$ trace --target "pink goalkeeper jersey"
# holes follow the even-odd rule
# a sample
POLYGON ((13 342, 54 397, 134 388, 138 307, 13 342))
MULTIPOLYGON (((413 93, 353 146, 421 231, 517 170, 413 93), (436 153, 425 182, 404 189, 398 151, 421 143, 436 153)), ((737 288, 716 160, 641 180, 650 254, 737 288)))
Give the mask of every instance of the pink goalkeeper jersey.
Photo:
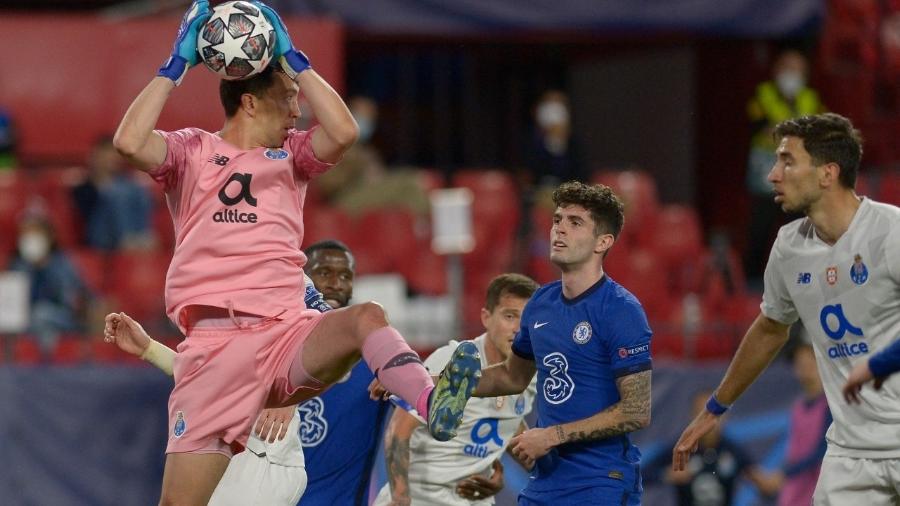
POLYGON ((301 249, 303 234, 303 207, 308 181, 333 166, 317 160, 311 148, 311 131, 291 131, 282 148, 260 148, 241 150, 214 134, 198 129, 190 128, 172 132, 161 132, 168 146, 165 163, 149 173, 165 190, 167 202, 174 224, 176 242, 174 254, 167 275, 165 294, 168 317, 185 332, 180 310, 189 305, 209 305, 265 316, 273 316, 287 309, 303 309, 303 269, 306 259, 301 249))

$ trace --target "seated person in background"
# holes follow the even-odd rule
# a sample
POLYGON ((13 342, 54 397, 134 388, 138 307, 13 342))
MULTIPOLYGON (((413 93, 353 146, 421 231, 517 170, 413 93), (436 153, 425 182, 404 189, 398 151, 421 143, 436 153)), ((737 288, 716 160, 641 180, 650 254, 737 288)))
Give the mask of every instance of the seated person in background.
MULTIPOLYGON (((652 481, 662 480, 674 486, 677 496, 676 504, 680 506, 731 506, 739 477, 743 477, 749 480, 763 495, 772 496, 777 493, 781 483, 781 477, 779 473, 770 474, 760 468, 740 446, 726 436, 717 428, 709 433, 700 440, 697 452, 692 455, 685 469, 679 472, 671 471, 670 452, 665 451, 649 462, 642 469, 645 479, 652 481)), ((694 394, 692 416, 704 409, 707 400, 712 392, 704 390, 694 394)), ((674 448, 674 440, 666 448, 674 448)))
POLYGON ((156 246, 151 227, 151 200, 147 190, 133 179, 130 171, 124 171, 124 161, 113 146, 112 137, 107 136, 99 139, 94 145, 89 158, 88 167, 89 173, 87 179, 73 189, 72 198, 85 226, 84 243, 90 247, 108 251, 123 249, 144 249, 156 246))
POLYGON ((55 347, 61 333, 85 331, 89 306, 93 296, 69 259, 58 247, 52 226, 45 215, 39 210, 31 209, 26 211, 19 223, 17 250, 8 267, 9 270, 27 273, 30 284, 30 322, 28 333, 35 337, 44 355, 49 355, 55 347))
POLYGON ((327 203, 337 206, 349 214, 359 216, 372 209, 391 208, 406 208, 418 215, 423 216, 429 212, 429 202, 428 197, 418 181, 418 173, 414 167, 396 167, 386 168, 381 154, 371 140, 377 128, 378 114, 378 105, 373 99, 359 94, 348 99, 347 104, 350 111, 359 126, 359 139, 345 154, 334 170, 322 174, 317 180, 316 188, 327 203))

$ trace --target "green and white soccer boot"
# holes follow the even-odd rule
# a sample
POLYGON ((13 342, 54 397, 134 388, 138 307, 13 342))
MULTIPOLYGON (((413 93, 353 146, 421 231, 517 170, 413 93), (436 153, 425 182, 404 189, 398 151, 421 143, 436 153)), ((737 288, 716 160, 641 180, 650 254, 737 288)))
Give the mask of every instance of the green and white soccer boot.
POLYGON ((430 396, 428 412, 428 428, 434 439, 441 441, 447 441, 455 437, 457 429, 461 422, 466 404, 477 385, 481 376, 481 357, 476 345, 471 341, 464 341, 459 344, 448 363, 440 375, 430 396))

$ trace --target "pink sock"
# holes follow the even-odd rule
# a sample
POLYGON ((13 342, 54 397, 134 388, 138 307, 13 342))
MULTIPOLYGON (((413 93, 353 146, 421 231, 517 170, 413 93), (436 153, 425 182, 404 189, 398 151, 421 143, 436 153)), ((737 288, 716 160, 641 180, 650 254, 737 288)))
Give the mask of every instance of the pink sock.
POLYGON ((428 372, 423 365, 419 357, 408 345, 395 328, 388 326, 376 330, 367 336, 363 344, 362 353, 364 360, 387 390, 395 394, 412 406, 416 406, 421 416, 427 417, 427 402, 428 394, 433 387, 433 382, 428 372), (426 411, 422 410, 420 404, 424 404, 426 411))
POLYGON ((428 420, 428 415, 429 397, 435 386, 432 385, 423 390, 418 399, 416 405, 416 409, 420 416, 426 420, 428 420))

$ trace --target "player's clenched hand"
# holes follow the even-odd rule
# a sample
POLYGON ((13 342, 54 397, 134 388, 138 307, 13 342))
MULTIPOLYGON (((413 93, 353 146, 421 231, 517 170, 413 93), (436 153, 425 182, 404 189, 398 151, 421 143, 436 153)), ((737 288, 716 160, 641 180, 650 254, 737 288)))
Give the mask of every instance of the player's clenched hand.
POLYGON ((517 435, 510 440, 510 450, 527 468, 531 468, 537 459, 547 454, 558 442, 558 438, 556 432, 553 428, 533 428, 525 431, 517 435))
POLYGON ((695 418, 684 431, 673 449, 673 456, 672 467, 674 471, 680 471, 684 470, 691 454, 697 450, 700 439, 711 430, 719 423, 719 417, 704 410, 695 417, 695 418))
POLYGON ((255 434, 262 440, 274 443, 275 441, 284 439, 288 429, 288 426, 294 415, 296 408, 295 404, 287 407, 268 409, 264 409, 259 416, 253 429, 255 434))
POLYGON ((105 317, 104 340, 107 342, 114 342, 122 350, 132 355, 141 356, 147 349, 150 344, 151 338, 137 322, 124 313, 110 313, 105 317))
POLYGON ((504 470, 499 458, 492 463, 493 472, 490 478, 486 478, 480 475, 473 475, 465 479, 458 482, 456 489, 457 494, 465 499, 474 500, 478 500, 493 496, 500 492, 504 486, 504 470))
POLYGON ((874 379, 874 389, 879 390, 883 384, 884 378, 875 378, 872 373, 867 359, 856 364, 852 370, 846 383, 843 388, 843 393, 845 400, 849 403, 860 403, 861 399, 859 395, 864 384, 874 379))

